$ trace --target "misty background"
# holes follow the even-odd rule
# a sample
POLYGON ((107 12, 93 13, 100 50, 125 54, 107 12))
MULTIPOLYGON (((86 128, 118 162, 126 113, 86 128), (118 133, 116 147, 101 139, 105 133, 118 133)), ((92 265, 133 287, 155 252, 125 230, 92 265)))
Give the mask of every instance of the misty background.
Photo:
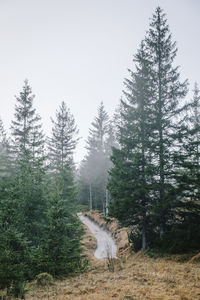
POLYGON ((200 49, 199 39, 200 33, 200 21, 199 17, 200 5, 199 0, 170 0, 166 1, 144 0, 61 0, 0 0, 0 35, 1 39, 0 58, 0 90, 1 108, 0 115, 8 131, 12 120, 16 101, 14 95, 18 95, 23 85, 24 79, 28 79, 35 95, 34 106, 42 118, 44 132, 49 136, 52 125, 49 117, 55 117, 55 111, 64 100, 74 116, 82 137, 76 150, 75 158, 76 162, 80 161, 86 152, 84 148, 90 125, 97 112, 97 108, 102 100, 106 110, 111 117, 119 102, 122 93, 124 77, 128 77, 127 68, 133 68, 132 59, 148 27, 152 13, 159 4, 167 15, 173 37, 177 41, 178 53, 176 64, 181 66, 180 72, 183 79, 188 78, 192 90, 194 82, 199 80, 200 61, 199 57, 200 49))

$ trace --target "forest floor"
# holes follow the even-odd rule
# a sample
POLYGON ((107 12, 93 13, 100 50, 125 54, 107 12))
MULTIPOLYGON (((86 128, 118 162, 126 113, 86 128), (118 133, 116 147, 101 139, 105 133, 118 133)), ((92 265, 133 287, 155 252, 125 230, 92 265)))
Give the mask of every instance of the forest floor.
POLYGON ((29 292, 26 298, 28 300, 35 300, 39 299, 48 300, 106 300, 112 299, 121 300, 127 299, 132 300, 200 300, 200 262, 195 261, 195 259, 185 262, 180 262, 177 260, 184 257, 152 258, 149 257, 143 252, 132 254, 126 250, 119 260, 113 259, 114 267, 114 271, 109 271, 109 260, 100 261, 93 256, 96 246, 96 239, 85 226, 85 233, 83 241, 85 252, 88 255, 90 264, 88 270, 84 273, 77 276, 63 280, 56 280, 53 285, 46 287, 39 287, 36 282, 32 282, 29 288, 29 292))

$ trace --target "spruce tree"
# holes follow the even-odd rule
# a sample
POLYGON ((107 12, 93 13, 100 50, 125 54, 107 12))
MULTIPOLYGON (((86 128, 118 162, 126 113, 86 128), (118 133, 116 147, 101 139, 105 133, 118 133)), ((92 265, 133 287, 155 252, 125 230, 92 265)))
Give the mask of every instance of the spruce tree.
POLYGON ((53 170, 58 172, 63 169, 66 164, 72 164, 72 155, 74 151, 78 141, 77 134, 78 136, 78 130, 75 121, 74 117, 63 101, 60 106, 58 111, 56 111, 56 119, 51 118, 53 125, 52 130, 52 134, 48 141, 49 149, 50 160, 51 166, 53 170))
POLYGON ((49 153, 51 174, 51 178, 52 184, 55 184, 58 179, 62 188, 62 197, 66 202, 68 206, 74 206, 77 200, 76 188, 75 184, 74 175, 74 171, 73 154, 78 141, 78 130, 75 121, 74 117, 69 110, 63 101, 60 106, 58 111, 56 111, 56 119, 51 119, 53 124, 51 137, 48 139, 49 153))
POLYGON ((151 153, 151 147, 153 127, 151 123, 152 113, 152 104, 153 100, 152 95, 150 75, 151 69, 151 63, 143 41, 140 48, 134 58, 136 65, 136 72, 129 71, 131 75, 131 79, 126 79, 125 83, 126 91, 124 91, 125 99, 121 103, 122 108, 121 115, 121 126, 119 126, 119 149, 113 147, 113 153, 111 158, 113 163, 113 167, 110 172, 110 177, 108 182, 108 186, 111 196, 110 214, 118 218, 123 225, 131 225, 135 226, 135 247, 146 249, 147 244, 148 218, 152 204, 151 194, 152 186, 153 165, 151 153), (138 235, 136 241, 136 230, 138 235))
POLYGON ((48 213, 47 217, 48 221, 45 232, 45 239, 42 244, 40 261, 39 264, 40 272, 47 272, 51 274, 56 277, 62 278, 63 277, 69 276, 76 272, 80 272, 84 265, 84 258, 81 254, 82 252, 81 243, 81 239, 83 232, 82 228, 78 219, 74 214, 73 210, 67 205, 65 200, 63 197, 63 189, 62 185, 58 179, 53 191, 49 195, 49 206, 48 213))
POLYGON ((81 166, 80 173, 81 176, 79 181, 81 186, 84 191, 85 197, 91 209, 97 209, 106 214, 106 198, 107 200, 106 185, 107 181, 109 164, 107 163, 108 147, 109 121, 109 117, 106 111, 102 102, 101 102, 98 110, 97 115, 94 120, 91 124, 92 125, 89 130, 89 134, 86 148, 88 152, 81 166))
POLYGON ((108 131, 109 125, 109 117, 104 107, 103 102, 101 102, 99 108, 98 106, 98 111, 97 116, 93 119, 95 120, 91 123, 92 127, 89 129, 89 133, 87 149, 93 149, 95 145, 98 152, 104 148, 105 138, 106 135, 108 131), (91 146, 90 144, 91 142, 91 146))
MULTIPOLYGON (((105 166, 106 171, 105 176, 106 182, 108 182, 109 175, 109 171, 112 167, 113 165, 111 159, 112 152, 112 148, 114 147, 118 148, 118 144, 116 140, 116 133, 114 127, 114 122, 110 122, 109 125, 108 130, 107 137, 105 141, 105 159, 106 157, 105 166)), ((105 210, 105 214, 108 215, 109 213, 109 211, 110 195, 106 185, 106 189, 105 210)))
POLYGON ((181 109, 181 101, 185 96, 187 92, 187 81, 180 82, 180 77, 179 68, 172 66, 177 53, 176 42, 172 42, 172 36, 170 32, 166 17, 161 8, 157 7, 150 24, 150 28, 145 39, 145 41, 152 64, 151 69, 151 82, 154 95, 154 113, 152 122, 155 122, 154 139, 154 145, 152 151, 155 157, 155 163, 157 166, 158 171, 156 175, 157 179, 157 199, 157 206, 155 215, 160 228, 160 236, 162 236, 166 229, 167 220, 170 214, 171 198, 170 194, 173 194, 173 147, 175 146, 177 138, 176 134, 177 128, 177 121, 179 120, 181 109))
POLYGON ((78 132, 73 115, 72 115, 64 102, 63 101, 59 109, 56 113, 56 119, 51 121, 53 122, 52 134, 48 141, 50 162, 50 181, 48 195, 49 200, 48 203, 47 224, 41 253, 40 266, 40 270, 43 272, 48 272, 57 277, 61 277, 68 276, 76 271, 80 271, 83 266, 82 252, 80 242, 83 232, 77 217, 75 214, 76 212, 77 194, 74 176, 73 153, 78 140, 77 136, 78 132))
POLYGON ((23 88, 18 97, 16 97, 17 103, 15 107, 15 118, 12 122, 11 131, 12 129, 12 140, 11 151, 13 158, 15 161, 15 174, 16 172, 15 182, 11 193, 13 198, 18 199, 19 203, 19 218, 21 222, 19 230, 34 244, 38 244, 42 233, 42 225, 44 222, 45 201, 44 190, 44 176, 45 168, 44 163, 45 159, 44 152, 44 137, 41 128, 40 118, 36 113, 36 111, 33 107, 33 102, 34 96, 27 80, 26 79, 23 88))
MULTIPOLYGON (((112 159, 114 167, 111 171, 111 177, 109 183, 109 187, 112 198, 111 213, 118 217, 122 222, 130 224, 131 222, 141 224, 141 232, 148 231, 145 227, 151 228, 151 233, 153 237, 159 227, 160 236, 169 229, 174 207, 178 200, 176 193, 176 177, 175 179, 176 168, 175 155, 178 144, 179 129, 181 125, 181 114, 186 107, 180 102, 185 96, 187 92, 187 81, 180 83, 180 76, 178 68, 173 66, 177 51, 176 44, 172 39, 165 15, 159 6, 151 19, 150 27, 138 53, 135 58, 136 62, 136 71, 131 74, 133 80, 127 80, 125 85, 129 88, 129 93, 125 93, 128 103, 122 101, 122 109, 119 127, 119 139, 120 149, 114 149, 112 159), (125 211, 132 208, 127 218, 125 211), (146 226, 149 221, 151 225, 146 226)), ((143 248, 145 248, 145 234, 142 234, 143 238, 143 248)))
POLYGON ((16 96, 17 103, 15 107, 15 118, 12 122, 11 128, 12 134, 12 148, 15 159, 19 162, 25 161, 25 159, 29 160, 33 159, 38 152, 36 149, 40 147, 44 142, 44 140, 41 129, 40 118, 36 113, 36 109, 33 108, 33 101, 35 96, 32 93, 31 87, 28 83, 28 80, 25 80, 23 88, 19 96, 16 96))
POLYGON ((195 83, 193 93, 193 99, 186 105, 187 109, 184 120, 179 131, 179 145, 175 154, 176 170, 175 174, 176 182, 176 193, 178 196, 178 200, 173 207, 173 216, 171 229, 169 233, 170 239, 172 240, 170 250, 175 252, 176 251, 182 252, 185 251, 199 248, 200 234, 199 236, 200 228, 199 224, 200 214, 200 186, 199 182, 200 174, 200 155, 199 151, 200 147, 200 91, 197 83, 195 83))

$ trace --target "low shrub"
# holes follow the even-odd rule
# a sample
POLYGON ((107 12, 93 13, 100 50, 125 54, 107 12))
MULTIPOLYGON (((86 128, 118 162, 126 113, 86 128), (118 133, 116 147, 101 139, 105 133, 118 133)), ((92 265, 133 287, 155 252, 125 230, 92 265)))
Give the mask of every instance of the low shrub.
POLYGON ((36 276, 36 281, 39 286, 45 286, 52 285, 53 283, 53 279, 52 275, 49 274, 45 272, 46 273, 41 273, 36 276))

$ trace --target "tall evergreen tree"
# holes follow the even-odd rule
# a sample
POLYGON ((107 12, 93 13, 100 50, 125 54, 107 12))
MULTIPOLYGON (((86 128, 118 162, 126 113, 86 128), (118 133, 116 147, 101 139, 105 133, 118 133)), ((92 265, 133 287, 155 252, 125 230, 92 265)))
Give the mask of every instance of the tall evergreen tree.
POLYGON ((98 106, 98 111, 97 115, 94 120, 91 124, 93 126, 89 130, 88 144, 87 147, 88 149, 92 149, 95 145, 96 146, 96 150, 103 150, 105 141, 105 137, 108 131, 109 123, 109 117, 104 107, 103 102, 101 102, 99 108, 98 106))
POLYGON ((125 83, 126 89, 125 93, 126 100, 121 102, 122 107, 121 118, 121 126, 119 126, 119 139, 120 149, 113 148, 112 161, 114 165, 110 172, 110 177, 108 186, 112 199, 110 213, 116 217, 125 225, 132 225, 137 226, 140 233, 139 239, 143 243, 138 247, 146 248, 147 244, 148 216, 152 207, 152 201, 151 196, 153 168, 151 150, 152 135, 153 127, 151 123, 152 113, 152 95, 150 75, 151 69, 151 63, 143 41, 139 50, 134 59, 136 62, 136 72, 129 71, 131 75, 131 79, 126 79, 125 83))
POLYGON ((97 115, 91 125, 93 126, 89 130, 89 134, 86 147, 88 151, 87 155, 82 163, 80 170, 80 182, 83 192, 81 197, 82 201, 86 198, 91 210, 92 209, 98 209, 104 213, 106 213, 106 201, 107 197, 106 186, 108 175, 108 170, 110 166, 108 157, 109 153, 109 147, 113 146, 109 143, 113 137, 111 137, 111 125, 109 121, 109 117, 106 111, 102 102, 101 103, 98 109, 97 115))
POLYGON ((136 72, 132 72, 132 81, 126 81, 126 85, 129 89, 129 93, 125 93, 128 103, 122 102, 123 106, 121 115, 119 136, 120 150, 114 149, 112 159, 114 166, 111 172, 111 178, 109 183, 109 187, 113 200, 111 208, 111 212, 124 222, 136 224, 141 224, 142 238, 142 247, 145 248, 147 227, 147 222, 151 221, 151 228, 155 231, 159 228, 160 237, 166 231, 169 224, 173 208, 177 200, 175 192, 176 187, 174 154, 177 146, 178 132, 181 122, 181 113, 185 107, 181 104, 181 100, 185 97, 187 90, 187 81, 181 83, 179 80, 180 75, 177 67, 173 67, 173 63, 177 52, 176 43, 173 43, 165 15, 159 6, 152 18, 149 30, 136 57, 136 72), (126 216, 126 210, 129 210, 128 216, 126 216))
POLYGON ((44 137, 41 130, 40 117, 36 114, 36 110, 33 106, 33 101, 35 96, 32 93, 31 87, 28 83, 28 80, 25 80, 24 84, 23 89, 18 97, 16 97, 17 103, 15 107, 15 120, 12 121, 11 132, 12 130, 12 149, 16 160, 19 162, 25 161, 25 158, 30 161, 36 157, 38 153, 41 154, 41 147, 44 143, 44 137))
POLYGON ((32 95, 32 90, 26 79, 22 91, 18 97, 16 97, 17 103, 15 107, 15 120, 13 120, 11 128, 12 132, 12 143, 11 148, 13 156, 15 160, 15 170, 16 174, 15 183, 13 187, 12 196, 19 201, 19 205, 20 209, 19 214, 21 222, 19 230, 24 233, 27 238, 34 243, 38 243, 42 232, 42 225, 44 221, 45 200, 44 191, 44 162, 45 158, 44 153, 44 137, 41 128, 40 118, 36 113, 36 111, 33 107, 33 103, 34 95, 32 95))
POLYGON ((62 198, 69 203, 67 205, 74 205, 77 197, 75 184, 74 177, 74 173, 73 154, 78 141, 78 130, 75 121, 74 117, 63 101, 60 106, 58 111, 56 111, 56 119, 52 121, 53 125, 52 130, 52 134, 48 141, 49 150, 50 164, 53 176, 52 181, 53 179, 54 185, 57 180, 59 180, 62 187, 62 198))
POLYGON ((83 258, 81 254, 82 251, 80 242, 83 232, 76 215, 75 217, 76 209, 77 195, 75 182, 74 178, 73 153, 78 140, 77 136, 78 132, 73 115, 72 115, 64 102, 63 101, 58 111, 56 113, 56 120, 51 119, 53 123, 52 134, 48 141, 51 170, 50 182, 51 186, 48 194, 50 199, 48 207, 47 222, 40 260, 41 262, 40 270, 44 272, 48 272, 54 276, 59 277, 67 276, 77 271, 80 271, 83 265, 83 258))
POLYGON ((66 164, 70 164, 72 159, 72 155, 77 144, 78 140, 77 136, 78 134, 78 130, 75 121, 74 117, 63 101, 60 106, 58 111, 56 111, 56 119, 51 118, 53 125, 52 134, 48 141, 51 164, 54 170, 58 171, 62 169, 66 164))
POLYGON ((157 200, 158 202, 156 215, 160 224, 160 236, 164 233, 170 209, 170 200, 173 187, 172 173, 173 167, 173 148, 177 138, 174 134, 177 129, 177 120, 179 119, 181 108, 181 101, 185 96, 187 92, 187 80, 181 83, 179 79, 180 75, 178 68, 173 66, 173 63, 177 53, 176 43, 172 41, 172 37, 167 24, 167 20, 165 15, 160 7, 157 7, 150 24, 150 28, 146 37, 145 40, 152 63, 151 72, 152 82, 152 89, 154 93, 154 111, 153 122, 155 122, 154 141, 154 145, 155 163, 158 168, 158 173, 156 174, 158 178, 157 183, 158 191, 157 200))
POLYGON ((169 234, 173 241, 171 244, 171 251, 186 251, 192 249, 199 249, 200 233, 199 235, 200 229, 199 223, 200 215, 200 186, 199 182, 200 174, 200 155, 199 151, 200 145, 200 91, 196 82, 195 84, 193 93, 193 98, 187 105, 187 109, 186 116, 179 131, 179 145, 175 154, 176 170, 175 174, 176 182, 176 194, 178 195, 178 199, 173 208, 173 218, 171 221, 172 225, 169 234))
MULTIPOLYGON (((114 147, 118 148, 118 144, 116 138, 116 131, 114 128, 114 123, 113 121, 109 123, 107 137, 105 143, 105 160, 106 158, 105 165, 106 172, 105 175, 105 179, 107 183, 108 181, 109 175, 109 171, 112 167, 113 165, 111 159, 112 152, 112 148, 114 147)), ((105 214, 108 215, 109 213, 109 211, 110 195, 106 185, 106 190, 105 209, 105 214)))
POLYGON ((12 123, 12 142, 9 148, 9 163, 12 162, 12 173, 14 174, 9 181, 4 181, 0 188, 0 229, 1 243, 0 266, 1 287, 7 288, 8 294, 18 297, 24 297, 25 292, 24 287, 27 280, 32 279, 35 274, 35 268, 33 264, 33 251, 32 245, 38 245, 41 240, 44 220, 44 212, 43 175, 44 171, 43 166, 43 153, 41 150, 44 143, 42 132, 39 135, 41 126, 39 123, 40 119, 36 114, 32 106, 33 97, 27 81, 26 80, 23 90, 17 100, 15 119, 12 123), (33 143, 32 136, 37 134, 37 143, 35 138, 33 143))

